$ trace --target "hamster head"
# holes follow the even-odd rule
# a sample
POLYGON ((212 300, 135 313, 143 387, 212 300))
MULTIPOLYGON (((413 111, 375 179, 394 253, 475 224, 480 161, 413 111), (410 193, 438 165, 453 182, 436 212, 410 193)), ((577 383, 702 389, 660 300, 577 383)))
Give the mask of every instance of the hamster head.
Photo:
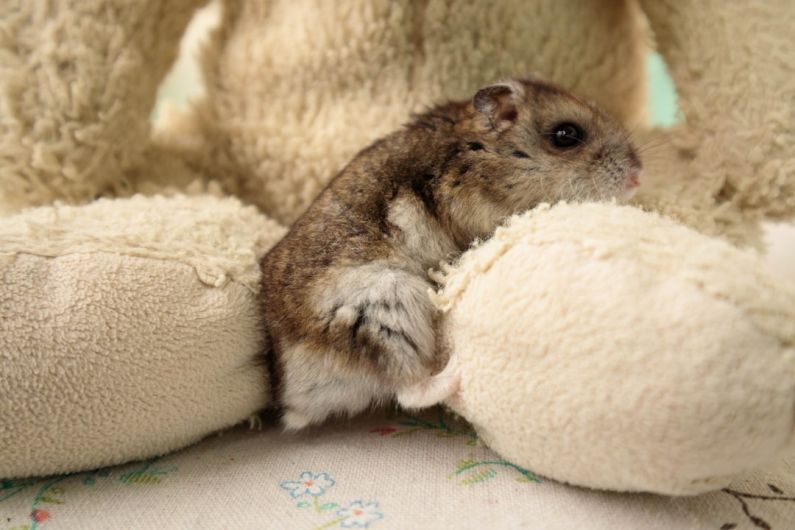
POLYGON ((480 89, 465 106, 465 119, 458 120, 454 128, 460 151, 441 185, 451 223, 457 226, 462 238, 485 237, 506 217, 532 208, 541 203, 592 201, 628 198, 640 184, 641 162, 624 129, 618 122, 594 106, 556 86, 542 81, 513 79, 480 89))

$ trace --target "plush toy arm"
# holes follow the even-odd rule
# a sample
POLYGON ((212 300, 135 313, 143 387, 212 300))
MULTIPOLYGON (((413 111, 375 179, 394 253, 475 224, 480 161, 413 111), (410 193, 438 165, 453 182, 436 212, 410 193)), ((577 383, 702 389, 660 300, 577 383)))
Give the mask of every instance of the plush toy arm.
POLYGON ((4 3, 0 31, 0 138, 0 214, 61 199, 71 202, 85 202, 104 192, 125 190, 122 173, 140 162, 149 137, 149 118, 158 85, 176 56, 180 38, 194 10, 203 0, 181 0, 101 1, 67 0, 55 2, 13 0, 4 3))
POLYGON ((268 377, 260 358, 263 346, 257 295, 260 275, 258 261, 286 230, 235 199, 206 196, 136 197, 128 199, 101 199, 88 205, 33 208, 0 221, 0 452, 0 476, 5 478, 77 471, 155 456, 193 442, 214 431, 243 421, 268 403, 268 377))
MULTIPOLYGON (((770 273, 756 255, 685 228, 665 218, 628 207, 598 204, 559 205, 518 216, 482 245, 468 251, 446 276, 435 301, 444 312, 440 339, 456 361, 460 386, 445 402, 475 426, 481 439, 507 460, 545 476, 583 486, 619 490, 637 490, 671 494, 693 494, 725 486, 739 474, 767 465, 794 447, 793 412, 795 405, 795 287, 770 273)), ((431 377, 427 388, 435 389, 437 381, 431 377)), ((427 404, 418 399, 409 404, 427 404)))
POLYGON ((726 234, 738 242, 755 237, 746 221, 765 216, 772 218, 791 218, 795 213, 795 107, 795 45, 791 35, 791 22, 795 17, 795 3, 788 0, 761 2, 731 2, 691 0, 675 1, 641 0, 659 49, 666 61, 676 86, 683 122, 650 140, 646 158, 651 170, 650 194, 643 196, 646 201, 709 233, 726 234), (662 198, 666 189, 672 192, 671 197, 662 198), (687 214, 687 208, 693 208, 697 213, 687 214))

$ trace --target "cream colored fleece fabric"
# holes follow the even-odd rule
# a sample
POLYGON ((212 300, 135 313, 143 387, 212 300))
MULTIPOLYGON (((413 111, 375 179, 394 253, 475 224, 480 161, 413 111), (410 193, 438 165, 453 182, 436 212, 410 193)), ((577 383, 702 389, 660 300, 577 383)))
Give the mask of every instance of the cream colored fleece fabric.
POLYGON ((125 174, 142 162, 149 135, 148 116, 153 104, 157 87, 176 56, 178 42, 194 10, 204 0, 4 0, 0 13, 0 197, 0 214, 17 211, 26 206, 47 204, 59 199, 75 203, 87 202, 104 193, 129 193, 130 185, 125 174))
POLYGON ((760 243, 756 220, 763 216, 783 219, 795 216, 795 47, 795 40, 791 36, 795 10, 795 2, 784 0, 760 2, 726 2, 718 0, 641 0, 660 52, 666 60, 676 85, 683 122, 671 129, 648 135, 642 143, 650 146, 644 156, 649 179, 641 189, 641 202, 712 235, 723 234, 735 241, 760 243))
POLYGON ((469 252, 449 275, 436 303, 446 310, 443 338, 461 366, 461 390, 449 403, 475 426, 485 441, 506 459, 558 480, 597 488, 691 494, 722 487, 737 474, 770 462, 792 441, 795 404, 795 288, 769 272, 758 257, 692 231, 663 218, 628 207, 591 204, 542 208, 513 220, 485 244, 469 252))
POLYGON ((787 24, 795 15, 795 3, 782 0, 762 4, 685 1, 556 2, 552 1, 490 3, 458 1, 320 3, 312 1, 227 1, 222 25, 203 57, 209 98, 177 121, 173 134, 161 137, 163 148, 180 153, 194 170, 220 180, 228 190, 285 223, 293 221, 338 169, 361 148, 405 121, 409 113, 445 98, 462 97, 495 78, 534 70, 597 102, 628 124, 644 156, 647 179, 637 202, 675 218, 705 233, 725 236, 737 243, 760 245, 759 217, 784 218, 795 214, 795 165, 793 129, 795 118, 795 52, 787 24), (684 122, 670 130, 644 131, 643 118, 648 24, 676 82, 684 122))
POLYGON ((82 208, 61 204, 29 210, 21 214, 0 220, 0 253, 25 253, 51 257, 77 253, 108 252, 182 262, 194 268, 202 281, 210 286, 221 287, 231 280, 240 283, 253 292, 259 291, 259 258, 287 232, 282 226, 258 213, 254 207, 243 207, 237 199, 230 197, 200 196, 146 197, 138 195, 124 200, 100 199, 82 208))
POLYGON ((509 75, 519 75, 536 71, 598 101, 625 122, 635 125, 645 116, 645 67, 644 26, 634 2, 606 2, 541 0, 530 3, 518 0, 500 2, 428 0, 357 0, 342 2, 307 0, 232 0, 225 2, 223 24, 203 56, 208 99, 182 121, 174 140, 194 167, 224 183, 227 190, 256 205, 276 219, 287 224, 295 219, 342 166, 360 149, 404 123, 411 112, 445 100, 470 96, 478 87, 509 75), (199 140, 192 146, 184 144, 184 133, 193 127, 199 140))
POLYGON ((258 258, 285 233, 283 228, 232 198, 198 197, 104 199, 82 207, 41 207, 0 221, 0 433, 0 477, 39 475, 89 469, 159 454, 187 445, 212 432, 240 422, 264 406, 267 398, 267 378, 257 359, 261 345, 256 295, 259 277, 258 258))
MULTIPOLYGON (((63 1, 13 2, 0 27, 0 118, 0 211, 53 200, 84 202, 97 196, 186 185, 191 175, 175 156, 282 221, 292 221, 352 154, 424 104, 464 95, 496 77, 534 70, 596 100, 629 124, 642 122, 645 24, 634 1, 445 2, 440 0, 387 2, 227 1, 224 25, 205 54, 209 98, 150 145, 146 121, 156 85, 175 52, 177 39, 195 2, 63 1)), ((459 406, 501 454, 551 476, 591 486, 687 493, 724 483, 724 477, 760 463, 783 446, 792 429, 792 291, 757 269, 758 260, 657 218, 618 207, 563 207, 531 215, 473 253, 449 278, 447 295, 453 303, 446 330, 465 366, 459 406)), ((257 283, 256 259, 284 230, 231 199, 176 197, 95 202, 79 209, 58 205, 0 221, 0 318, 0 475, 40 474, 95 467, 172 450, 246 417, 264 403, 267 385, 260 367, 251 363, 259 348, 254 296, 257 283)), ((792 65, 785 22, 792 8, 781 1, 748 8, 692 2, 643 3, 676 80, 688 121, 650 167, 651 187, 641 200, 702 230, 742 241, 754 238, 754 216, 792 214, 791 125, 792 65), (768 96, 770 109, 747 104, 748 87, 768 96), (774 131, 758 146, 737 132, 774 131), (764 33, 764 47, 748 43, 764 33), (766 28, 752 34, 743 24, 766 28)))

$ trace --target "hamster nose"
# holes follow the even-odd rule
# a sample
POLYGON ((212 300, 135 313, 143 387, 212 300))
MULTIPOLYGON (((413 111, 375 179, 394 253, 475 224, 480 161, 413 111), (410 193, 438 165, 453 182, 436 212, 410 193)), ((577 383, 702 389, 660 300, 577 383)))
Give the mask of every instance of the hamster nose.
POLYGON ((639 186, 641 181, 642 173, 642 168, 633 167, 629 172, 627 177, 626 186, 629 189, 635 188, 639 186))

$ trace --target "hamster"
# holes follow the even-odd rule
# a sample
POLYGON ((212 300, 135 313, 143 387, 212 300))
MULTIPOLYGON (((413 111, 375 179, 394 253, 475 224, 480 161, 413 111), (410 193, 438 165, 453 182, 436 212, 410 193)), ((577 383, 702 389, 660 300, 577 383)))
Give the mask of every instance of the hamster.
POLYGON ((262 261, 261 297, 272 393, 286 429, 299 429, 335 414, 355 414, 372 405, 392 401, 440 369, 435 354, 435 311, 427 292, 434 286, 427 273, 441 261, 453 259, 478 239, 487 238, 504 219, 544 202, 600 200, 625 197, 639 185, 642 164, 621 125, 592 105, 551 84, 534 79, 513 79, 479 89, 472 99, 436 106, 360 152, 335 178, 262 261))

